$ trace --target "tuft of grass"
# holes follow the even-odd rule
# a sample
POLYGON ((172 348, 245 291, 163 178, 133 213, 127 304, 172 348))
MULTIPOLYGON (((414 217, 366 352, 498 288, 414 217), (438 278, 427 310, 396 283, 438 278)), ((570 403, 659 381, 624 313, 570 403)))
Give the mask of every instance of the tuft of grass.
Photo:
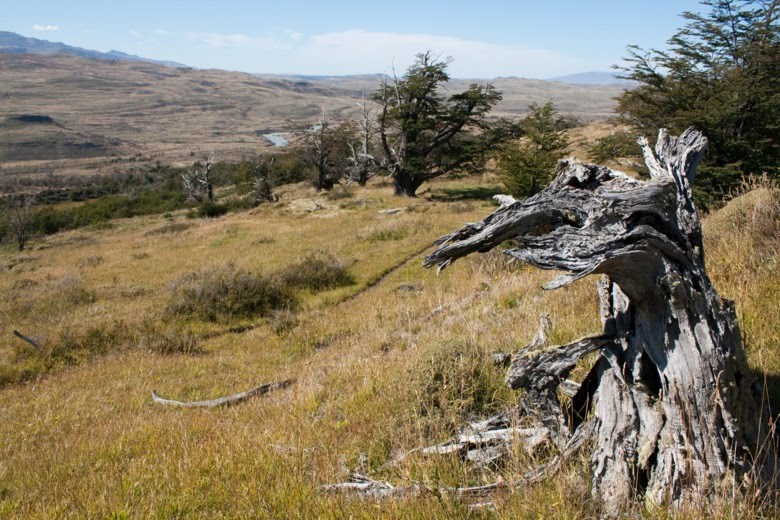
POLYGON ((370 229, 363 236, 367 242, 372 243, 390 241, 399 241, 404 239, 410 234, 410 230, 408 226, 400 225, 395 222, 391 222, 384 225, 370 229))
POLYGON ((78 261, 77 266, 82 268, 89 267, 95 267, 101 264, 104 260, 103 256, 97 255, 91 255, 86 257, 85 257, 78 261))
POLYGON ((268 315, 276 310, 295 308, 297 299, 289 283, 282 283, 279 277, 265 275, 238 268, 233 263, 220 267, 215 267, 185 275, 172 284, 172 300, 167 309, 168 314, 214 322, 268 315))
POLYGON ((411 387, 418 389, 416 397, 418 410, 421 415, 446 430, 453 431, 467 420, 479 417, 485 417, 496 411, 506 404, 510 394, 503 381, 504 369, 496 367, 489 356, 478 346, 469 342, 459 342, 455 341, 442 344, 432 350, 411 373, 411 387))
POLYGON ((90 304, 96 300, 96 295, 94 291, 89 288, 81 278, 75 275, 68 274, 57 281, 54 286, 53 291, 46 303, 46 307, 60 308, 64 308, 90 304))

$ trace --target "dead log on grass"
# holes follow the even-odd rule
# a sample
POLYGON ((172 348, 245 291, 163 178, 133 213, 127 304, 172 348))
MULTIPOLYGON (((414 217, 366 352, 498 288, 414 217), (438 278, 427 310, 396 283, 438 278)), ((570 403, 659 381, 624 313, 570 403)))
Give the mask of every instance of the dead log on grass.
POLYGON ((18 330, 13 330, 13 334, 18 338, 23 341, 38 349, 42 348, 39 342, 32 338, 24 335, 17 331, 18 330))
POLYGON ((263 395, 272 391, 285 388, 291 384, 293 380, 287 380, 279 382, 274 382, 261 385, 247 391, 228 396, 210 400, 196 401, 188 402, 162 398, 154 389, 151 394, 153 402, 163 405, 168 406, 187 407, 191 408, 196 407, 208 407, 206 408, 234 405, 256 396, 263 395))
POLYGON ((514 356, 507 383, 526 390, 528 403, 539 408, 543 425, 559 429, 563 440, 576 438, 585 429, 592 429, 595 445, 591 459, 593 496, 602 501, 608 514, 617 515, 633 500, 648 499, 655 504, 679 505, 704 502, 712 496, 735 490, 749 480, 759 485, 776 460, 771 444, 766 431, 765 410, 761 410, 751 389, 752 378, 747 368, 733 303, 720 298, 706 273, 700 222, 691 193, 697 164, 706 147, 706 137, 691 128, 675 139, 661 129, 654 152, 645 139, 641 141, 651 178, 643 182, 607 168, 567 161, 560 163, 556 179, 540 193, 525 200, 504 205, 481 222, 470 224, 438 241, 439 248, 425 259, 424 266, 445 268, 455 260, 472 252, 486 252, 510 239, 516 246, 505 253, 539 268, 567 271, 544 288, 560 288, 591 273, 606 275, 599 286, 604 333, 563 346, 514 356), (562 407, 555 391, 580 359, 594 351, 601 354, 568 404, 562 407))

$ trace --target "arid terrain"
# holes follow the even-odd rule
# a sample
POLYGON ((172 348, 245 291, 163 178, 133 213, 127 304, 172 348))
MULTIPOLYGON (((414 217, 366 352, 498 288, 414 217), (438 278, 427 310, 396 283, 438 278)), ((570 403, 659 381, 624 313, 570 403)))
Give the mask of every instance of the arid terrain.
MULTIPOLYGON (((96 60, 67 55, 52 56, 0 54, 0 163, 6 175, 122 171, 142 163, 192 162, 192 158, 215 151, 220 160, 236 160, 273 146, 262 134, 288 131, 299 125, 314 122, 324 114, 329 118, 340 119, 356 115, 362 91, 371 93, 379 83, 379 75, 325 78, 259 76, 236 72, 174 68, 150 63, 96 60)), ((561 112, 585 120, 604 119, 611 116, 615 97, 621 90, 618 86, 581 86, 514 78, 497 78, 491 82, 503 93, 504 99, 492 113, 497 117, 513 117, 522 114, 531 102, 542 103, 552 99, 561 112)), ((450 87, 454 91, 464 88, 472 80, 452 80, 450 87)))

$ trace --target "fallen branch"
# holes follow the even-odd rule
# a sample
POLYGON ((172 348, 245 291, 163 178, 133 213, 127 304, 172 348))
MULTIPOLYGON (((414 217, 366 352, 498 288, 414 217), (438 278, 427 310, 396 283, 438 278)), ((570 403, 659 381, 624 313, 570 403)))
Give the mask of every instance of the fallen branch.
POLYGON ((410 486, 394 486, 388 482, 376 480, 360 474, 354 473, 350 474, 348 482, 323 485, 320 489, 327 492, 332 492, 352 494, 364 499, 396 498, 418 496, 425 492, 441 495, 450 495, 465 500, 483 500, 479 504, 485 504, 484 500, 502 489, 515 489, 525 485, 537 483, 547 478, 559 470, 563 462, 579 450, 585 441, 591 439, 594 433, 593 423, 584 423, 571 437, 558 455, 551 458, 548 462, 534 467, 525 472, 520 478, 508 482, 502 481, 481 486, 461 487, 449 487, 445 486, 433 487, 417 482, 410 486))
POLYGON ((38 349, 42 348, 40 344, 35 340, 22 334, 16 330, 13 330, 13 333, 16 337, 38 349))
POLYGON ((279 382, 267 383, 243 392, 228 396, 210 400, 186 402, 163 398, 157 394, 156 390, 153 390, 151 394, 153 402, 167 406, 192 407, 210 407, 229 406, 237 404, 255 396, 266 394, 274 390, 285 388, 291 384, 293 380, 286 380, 279 382))

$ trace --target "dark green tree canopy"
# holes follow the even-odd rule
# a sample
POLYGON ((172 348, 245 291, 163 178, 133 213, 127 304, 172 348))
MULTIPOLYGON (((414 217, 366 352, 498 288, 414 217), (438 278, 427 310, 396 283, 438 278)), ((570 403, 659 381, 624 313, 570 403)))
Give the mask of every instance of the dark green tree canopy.
POLYGON ((466 91, 448 96, 442 93, 442 87, 449 79, 447 68, 448 62, 437 59, 429 52, 418 54, 415 62, 400 79, 396 77, 384 79, 373 98, 380 108, 378 119, 381 144, 385 157, 385 165, 394 183, 396 195, 414 196, 424 181, 455 171, 476 168, 483 164, 487 153, 508 134, 507 125, 489 124, 486 117, 491 108, 501 99, 501 94, 488 84, 483 86, 474 84, 466 91))
POLYGON ((624 119, 646 135, 654 133, 656 128, 667 127, 678 133, 691 125, 709 136, 710 152, 700 170, 699 187, 708 191, 711 198, 727 192, 745 174, 768 173, 776 177, 779 172, 780 148, 777 137, 780 133, 780 42, 778 28, 780 0, 705 0, 700 3, 709 10, 704 14, 686 12, 681 15, 687 22, 670 40, 668 51, 644 50, 635 46, 629 47, 628 65, 621 68, 625 77, 640 83, 636 89, 625 92, 619 99, 618 110, 624 119))
POLYGON ((558 115, 551 100, 541 106, 534 103, 529 106, 530 113, 520 122, 519 126, 525 136, 519 141, 506 143, 502 146, 498 155, 498 164, 502 179, 511 194, 518 198, 525 198, 535 194, 548 185, 555 175, 555 166, 565 153, 570 143, 564 134, 568 123, 558 115))

